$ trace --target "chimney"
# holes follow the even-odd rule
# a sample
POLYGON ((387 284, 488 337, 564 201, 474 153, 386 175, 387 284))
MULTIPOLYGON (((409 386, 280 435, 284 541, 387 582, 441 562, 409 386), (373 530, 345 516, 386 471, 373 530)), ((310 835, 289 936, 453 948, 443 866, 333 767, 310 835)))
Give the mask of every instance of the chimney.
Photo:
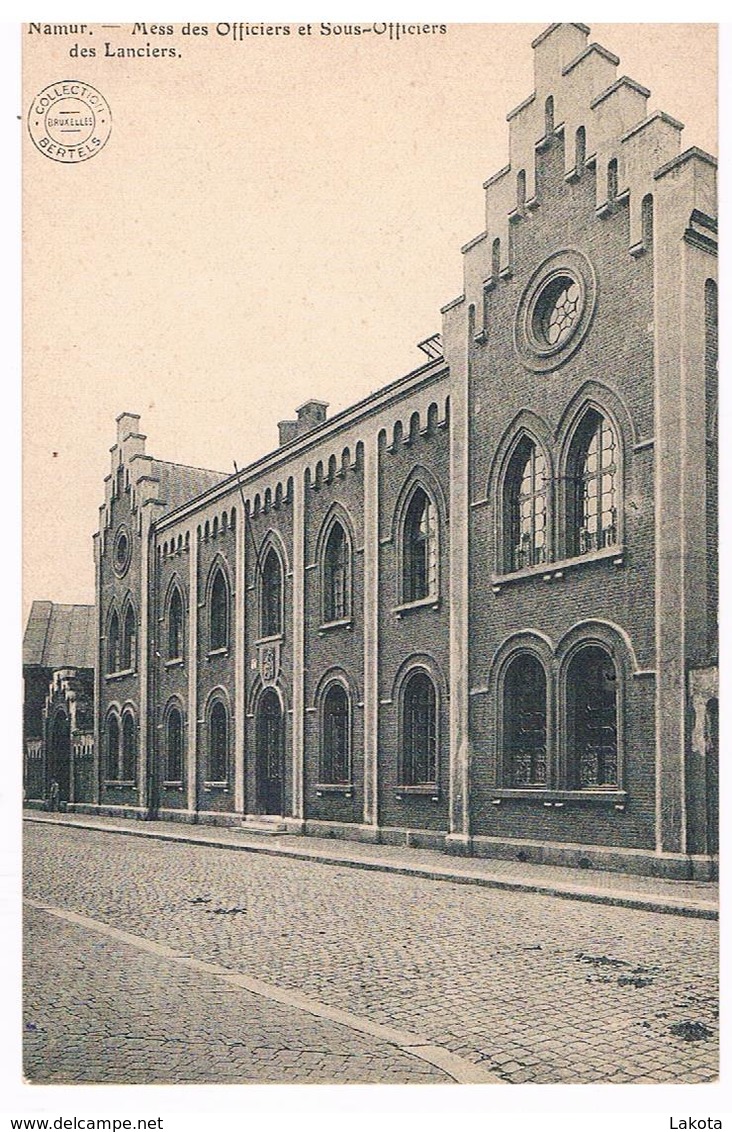
POLYGON ((299 435, 309 431, 326 420, 326 412, 328 407, 328 403, 316 400, 309 400, 296 409, 298 419, 299 435))
POLYGON ((279 445, 282 446, 295 439, 298 433, 298 421, 285 420, 278 423, 279 435, 279 445))
POLYGON ((279 435, 279 445, 283 446, 298 437, 306 434, 321 424, 325 422, 328 403, 319 400, 311 399, 296 409, 298 419, 290 421, 282 421, 278 423, 279 435))

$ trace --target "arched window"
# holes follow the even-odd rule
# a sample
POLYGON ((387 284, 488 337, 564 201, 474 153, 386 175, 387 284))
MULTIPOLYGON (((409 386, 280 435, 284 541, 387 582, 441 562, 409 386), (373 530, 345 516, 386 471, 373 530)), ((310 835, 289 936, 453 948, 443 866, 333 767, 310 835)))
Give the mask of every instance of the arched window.
POLYGON ((282 634, 282 568, 279 556, 274 548, 270 547, 265 558, 261 578, 261 631, 263 638, 282 634))
POLYGON ((575 138, 575 170, 579 175, 584 168, 586 157, 586 132, 584 126, 580 126, 576 131, 575 138))
POLYGON ((546 677, 543 665, 533 653, 520 653, 511 660, 505 675, 503 702, 503 724, 504 770, 508 784, 514 787, 547 786, 547 704, 546 677))
POLYGON ((433 682, 425 671, 418 670, 409 677, 405 686, 403 696, 403 755, 402 776, 404 785, 435 785, 437 768, 437 734, 436 695, 433 682))
POLYGON ((596 645, 589 645, 580 649, 571 660, 567 673, 567 697, 568 771, 570 788, 579 789, 618 785, 617 681, 615 664, 606 649, 596 645))
POLYGON ((130 670, 135 668, 136 664, 136 651, 137 647, 136 632, 136 619, 134 609, 132 605, 128 604, 124 620, 124 625, 122 639, 122 647, 121 666, 122 670, 130 670))
POLYGON ((549 95, 545 101, 545 135, 553 134, 555 126, 554 103, 553 96, 549 95))
POLYGON ((417 487, 409 503, 404 520, 402 577, 403 599, 405 603, 421 600, 437 594, 437 517, 435 505, 423 489, 417 487))
POLYGON ((608 164, 607 171, 607 191, 608 201, 612 202, 616 200, 618 193, 618 164, 617 159, 613 158, 608 164))
POLYGON ((526 201, 527 187, 526 170, 520 170, 517 175, 517 208, 520 213, 525 209, 526 201))
POLYGON ((183 604, 180 591, 176 585, 173 591, 170 600, 168 614, 168 659, 172 660, 179 659, 183 656, 183 633, 184 629, 183 610, 183 604))
POLYGON ((137 750, 135 721, 131 712, 126 711, 122 719, 122 739, 121 780, 129 782, 135 781, 136 777, 137 750))
POLYGON ((227 648, 229 640, 229 598, 227 582, 221 569, 217 569, 210 588, 209 609, 210 651, 227 648))
POLYGON ((349 589, 349 546, 346 534, 341 523, 336 521, 332 526, 325 545, 323 561, 323 618, 326 623, 346 619, 350 614, 349 589))
POLYGON ((119 618, 115 609, 112 614, 109 620, 107 639, 107 669, 108 673, 114 673, 118 671, 120 666, 120 637, 119 618))
POLYGON ((183 777, 183 719, 182 714, 178 707, 174 706, 168 711, 165 740, 165 761, 164 778, 166 782, 177 783, 181 782, 183 777))
POLYGON ((647 251, 653 250, 653 198, 652 194, 648 194, 642 199, 641 214, 642 237, 644 246, 647 251))
POLYGON ((327 784, 350 783, 350 739, 348 694, 342 684, 333 684, 326 693, 323 704, 322 727, 322 754, 321 777, 322 782, 327 784))
POLYGON ((209 717, 208 774, 208 782, 226 782, 228 778, 228 715, 225 705, 218 699, 212 705, 209 717))
POLYGON ((586 413, 576 432, 570 454, 568 492, 567 550, 570 555, 581 555, 612 546, 618 542, 619 486, 619 454, 616 434, 609 420, 593 409, 586 413))
POLYGON ((505 479, 503 508, 505 528, 504 532, 505 570, 513 571, 544 563, 547 559, 547 469, 545 456, 530 439, 524 438, 518 446, 510 461, 505 479))
POLYGON ((112 714, 107 718, 106 737, 106 779, 113 781, 118 779, 120 772, 119 768, 120 756, 120 734, 119 721, 116 715, 112 714))

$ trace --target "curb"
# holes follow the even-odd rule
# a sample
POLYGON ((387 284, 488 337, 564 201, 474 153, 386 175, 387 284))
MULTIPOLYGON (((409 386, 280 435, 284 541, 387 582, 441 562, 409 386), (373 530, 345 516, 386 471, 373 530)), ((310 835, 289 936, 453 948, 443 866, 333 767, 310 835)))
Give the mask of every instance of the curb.
POLYGON ((513 879, 467 872, 453 872, 449 870, 415 864, 400 864, 378 857, 364 860, 330 855, 320 850, 304 848, 291 849, 267 844, 239 843, 217 839, 215 835, 203 837, 192 837, 183 833, 99 825, 88 822, 43 818, 24 813, 23 820, 32 824, 61 826, 176 843, 203 845, 214 848, 253 853, 342 867, 384 872, 430 880, 516 892, 524 892, 605 905, 714 921, 719 919, 719 908, 710 901, 689 902, 681 899, 647 896, 623 890, 599 891, 569 884, 513 879))

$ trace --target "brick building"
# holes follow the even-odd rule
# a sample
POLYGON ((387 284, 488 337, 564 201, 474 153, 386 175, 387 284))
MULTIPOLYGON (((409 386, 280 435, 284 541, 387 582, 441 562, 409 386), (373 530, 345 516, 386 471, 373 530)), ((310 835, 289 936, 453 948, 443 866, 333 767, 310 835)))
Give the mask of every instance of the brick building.
MULTIPOLYGON (((712 875, 717 847, 717 466, 716 161, 702 150, 680 148, 681 123, 663 113, 647 114, 648 89, 616 72, 619 61, 579 24, 552 25, 534 41, 535 91, 510 114, 510 164, 485 182, 486 229, 464 247, 464 292, 443 308, 443 333, 423 343, 424 365, 329 420, 323 402, 309 401, 280 426, 280 447, 234 476, 156 460, 147 454, 137 415, 121 414, 95 547, 96 574, 93 765, 88 775, 69 774, 69 808, 191 821, 273 823, 288 830, 445 848, 453 852, 697 876, 712 875)), ((32 780, 30 802, 47 794, 48 773, 32 780)))

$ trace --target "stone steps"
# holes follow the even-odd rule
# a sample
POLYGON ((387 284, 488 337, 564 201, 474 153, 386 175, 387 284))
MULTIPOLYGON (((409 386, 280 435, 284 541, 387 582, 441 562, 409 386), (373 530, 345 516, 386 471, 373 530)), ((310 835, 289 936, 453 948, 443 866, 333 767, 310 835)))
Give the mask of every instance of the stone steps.
POLYGON ((281 817, 273 815, 246 815, 242 823, 242 830, 247 833, 267 835, 281 835, 288 833, 288 827, 285 821, 281 817))

